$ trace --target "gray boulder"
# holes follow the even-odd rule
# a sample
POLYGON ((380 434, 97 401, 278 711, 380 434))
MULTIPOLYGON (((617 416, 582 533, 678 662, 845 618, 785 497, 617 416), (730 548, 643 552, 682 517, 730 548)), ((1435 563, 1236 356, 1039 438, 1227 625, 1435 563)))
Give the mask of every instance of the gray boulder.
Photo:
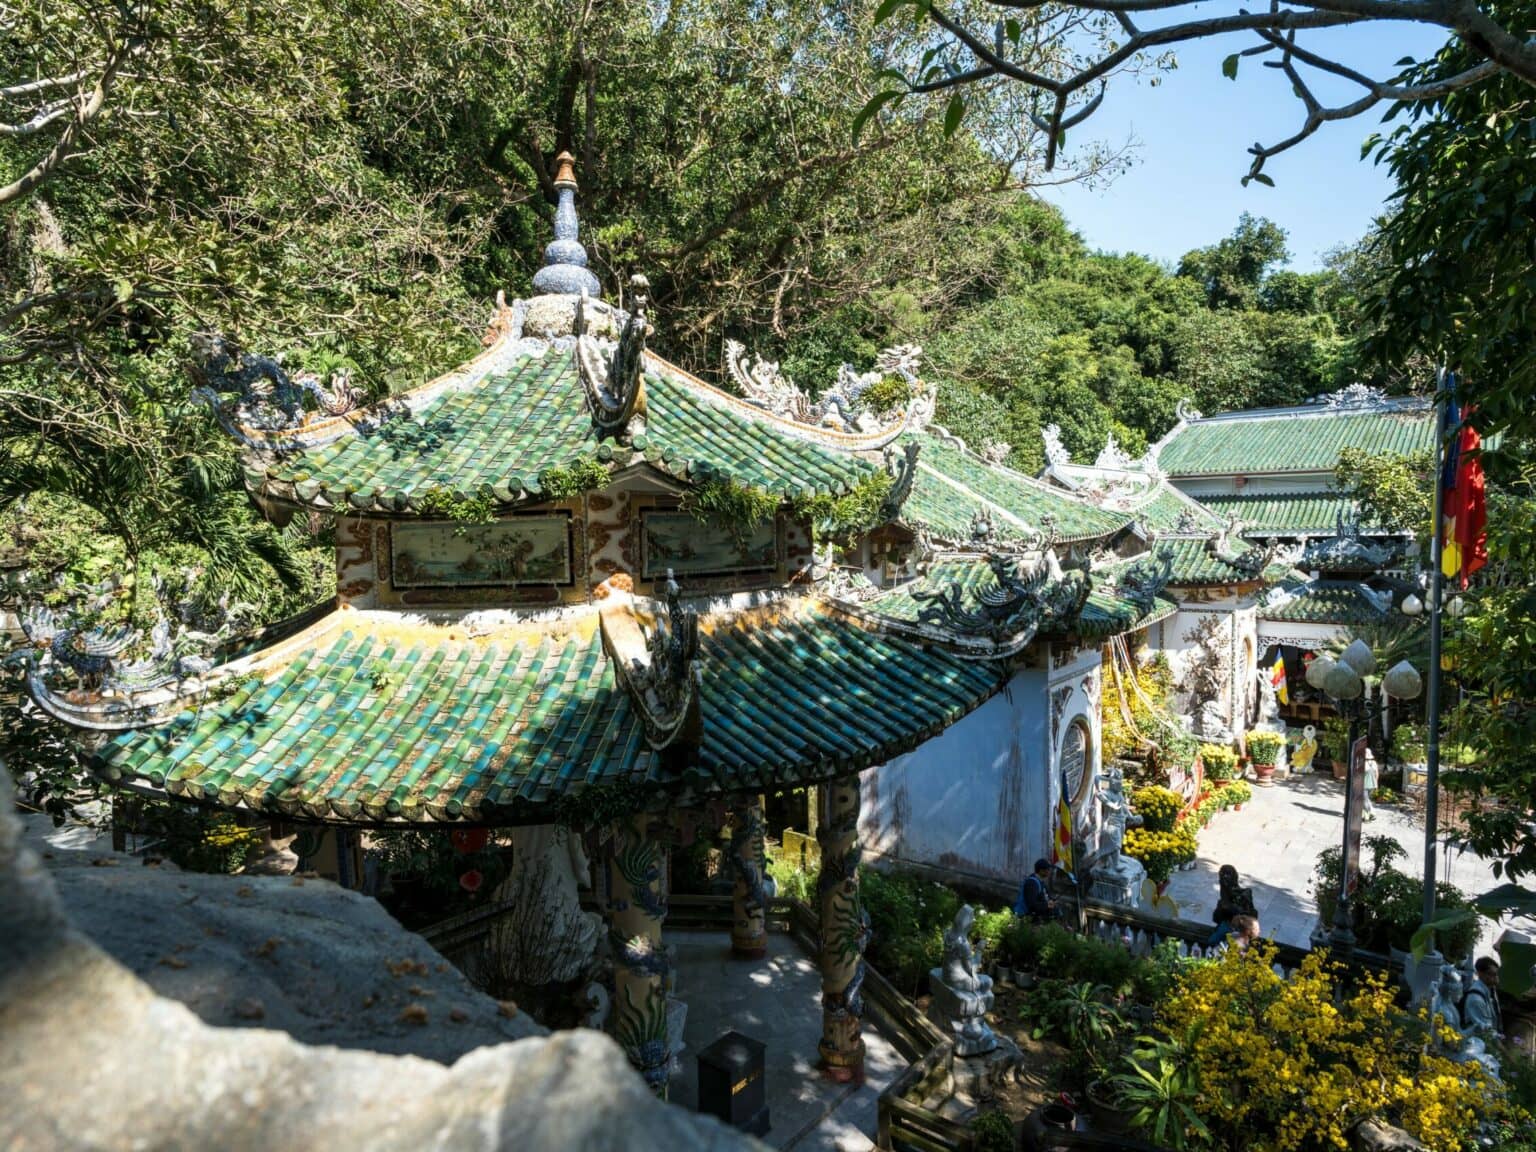
MULTIPOLYGON (((7 774, 0 771, 0 1052, 0 1146, 10 1150, 246 1150, 299 1147, 429 1150, 653 1149, 674 1152, 757 1148, 761 1146, 711 1121, 655 1101, 612 1040, 594 1031, 576 1031, 477 1048, 448 1066, 429 1059, 305 1045, 281 1030, 211 1027, 183 1004, 165 998, 68 923, 50 875, 22 839, 7 774)), ((201 935, 202 924, 230 931, 243 901, 255 901, 298 942, 297 918, 322 915, 336 896, 286 882, 171 875, 152 882, 160 909, 180 890, 187 901, 186 918, 166 921, 167 942, 196 925, 186 956, 220 937, 201 935), (206 900, 211 913, 205 922, 195 909, 206 900)), ((345 1038, 345 1004, 306 1020, 306 997, 279 998, 284 981, 330 980, 309 974, 301 961, 274 974, 258 967, 268 961, 233 944, 223 955, 236 989, 263 992, 298 1026, 345 1038)), ((127 863, 116 882, 103 881, 91 899, 123 901, 123 919, 132 919, 137 885, 125 877, 153 871, 127 863)), ((227 999, 210 976, 187 994, 216 1017, 227 999)), ((408 936, 401 930, 381 955, 407 956, 408 936)), ((173 974, 186 970, 139 959, 173 974)))

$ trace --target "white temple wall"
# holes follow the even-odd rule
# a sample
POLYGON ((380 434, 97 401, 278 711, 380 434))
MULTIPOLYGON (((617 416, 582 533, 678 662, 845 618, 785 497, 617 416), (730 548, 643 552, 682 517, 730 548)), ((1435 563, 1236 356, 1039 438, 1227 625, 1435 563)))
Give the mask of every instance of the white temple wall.
POLYGON ((860 838, 870 858, 924 865, 961 876, 1019 880, 1030 862, 1048 849, 1052 831, 1047 673, 1043 668, 1016 671, 1004 690, 969 715, 913 751, 861 774, 860 838))
POLYGON ((1077 782, 1074 825, 1089 851, 1096 845, 1099 824, 1096 782, 1100 765, 1100 724, 1098 704, 1102 675, 1099 649, 1058 650, 1054 666, 1016 670, 1003 691, 941 734, 907 754, 861 775, 860 837, 869 859, 919 865, 956 876, 1019 881, 1037 857, 1050 857, 1061 785, 1059 754, 1074 725, 1081 725, 1088 737, 1083 770, 1077 782))
POLYGON ((1274 474, 1253 474, 1234 476, 1170 477, 1170 482, 1183 493, 1198 500, 1202 497, 1215 496, 1281 494, 1326 491, 1336 489, 1334 473, 1329 471, 1274 474))

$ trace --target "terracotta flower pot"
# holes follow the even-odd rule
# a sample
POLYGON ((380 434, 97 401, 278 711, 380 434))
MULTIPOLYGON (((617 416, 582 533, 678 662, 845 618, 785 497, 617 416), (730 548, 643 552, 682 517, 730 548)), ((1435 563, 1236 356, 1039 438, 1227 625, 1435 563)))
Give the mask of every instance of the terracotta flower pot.
POLYGON ((1262 764, 1254 763, 1253 768, 1257 785, 1266 787, 1273 786, 1273 778, 1275 771, 1275 764, 1262 764))
POLYGON ((1333 760, 1331 765, 1333 778, 1340 781, 1346 780, 1348 775, 1348 765, 1346 761, 1337 760, 1333 760))

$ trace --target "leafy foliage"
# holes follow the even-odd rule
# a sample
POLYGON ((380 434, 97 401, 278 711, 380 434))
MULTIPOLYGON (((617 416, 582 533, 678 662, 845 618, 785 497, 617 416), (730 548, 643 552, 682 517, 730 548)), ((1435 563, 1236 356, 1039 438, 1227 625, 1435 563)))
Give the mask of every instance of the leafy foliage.
POLYGON ((552 500, 565 499, 607 486, 611 480, 611 473, 605 465, 595 459, 583 458, 566 467, 550 467, 540 474, 538 481, 542 497, 552 500))
POLYGON ((811 524, 813 532, 818 538, 847 539, 878 526, 883 521, 882 508, 893 483, 892 477, 883 470, 856 485, 853 490, 840 498, 827 495, 797 498, 791 502, 791 512, 798 518, 811 524))
MULTIPOLYGON (((1367 836, 1361 848, 1368 861, 1362 861, 1359 883, 1351 902, 1359 947, 1384 954, 1391 948, 1407 951, 1422 922, 1423 884, 1419 878, 1405 874, 1393 866, 1394 860, 1407 856, 1403 848, 1389 836, 1367 836)), ((1322 922, 1331 924, 1342 880, 1341 849, 1332 847, 1319 855, 1314 877, 1315 894, 1322 922)), ((1440 933, 1439 948, 1447 958, 1457 962, 1468 955, 1477 940, 1478 925, 1474 916, 1464 917, 1440 933)), ((1436 885, 1437 907, 1447 914, 1471 908, 1470 903, 1459 889, 1441 881, 1436 885)))
POLYGON ((1340 452, 1335 476, 1339 486, 1353 495, 1359 503, 1363 522, 1371 527, 1394 532, 1409 532, 1422 539, 1429 537, 1433 488, 1430 474, 1434 465, 1431 454, 1426 452, 1409 456, 1373 455, 1359 448, 1347 447, 1340 452))
POLYGON ((780 505, 780 499, 763 489, 717 477, 689 489, 681 500, 681 507, 701 523, 716 524, 725 528, 734 538, 743 539, 761 524, 771 519, 780 505))

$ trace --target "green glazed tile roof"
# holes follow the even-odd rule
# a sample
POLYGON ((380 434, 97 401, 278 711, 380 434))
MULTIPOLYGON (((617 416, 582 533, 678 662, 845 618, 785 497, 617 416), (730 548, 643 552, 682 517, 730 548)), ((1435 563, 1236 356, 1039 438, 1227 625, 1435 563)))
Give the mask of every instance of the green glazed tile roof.
POLYGON ((1394 623, 1409 627, 1415 623, 1413 618, 1404 616, 1393 607, 1396 597, 1390 594, 1385 608, 1380 606, 1367 594, 1364 584, 1352 581, 1317 580, 1287 588, 1294 594, 1274 605, 1260 605, 1259 616, 1266 621, 1352 625, 1394 623))
POLYGON ((1039 530, 1045 518, 1053 516, 1058 539, 1069 542, 1108 537, 1127 526, 1132 518, 1129 514, 1106 511, 1051 485, 989 464, 937 436, 923 435, 916 438, 921 446, 918 459, 919 473, 902 511, 902 522, 927 530, 946 539, 962 541, 969 538, 971 520, 978 509, 986 508, 993 516, 995 532, 1004 537, 1017 536, 1029 530, 1039 530))
POLYGON ((1329 412, 1302 408, 1241 414, 1196 421, 1175 432, 1158 452, 1157 465, 1169 476, 1229 475, 1295 471, 1332 471, 1344 447, 1358 447, 1374 454, 1404 455, 1433 449, 1433 416, 1428 408, 1375 412, 1329 412))
POLYGON ((1199 501, 1185 495, 1162 481, 1153 497, 1134 508, 1133 516, 1149 531, 1163 533, 1177 530, 1188 512, 1196 531, 1215 531, 1224 527, 1224 521, 1199 501))
MULTIPOLYGON (((1227 585, 1252 581, 1255 577, 1244 575, 1210 552, 1206 538, 1165 538, 1154 542, 1151 547, 1158 552, 1167 551, 1172 553, 1172 573, 1169 583, 1175 586, 1227 585)), ((1288 570, 1283 565, 1273 564, 1263 572, 1262 579, 1269 580, 1281 578, 1288 570)))
POLYGON ((771 618, 738 617, 705 637, 707 662, 703 685, 703 766, 717 778, 735 787, 820 778, 885 761, 931 737, 982 703, 1001 687, 1004 673, 996 664, 961 660, 938 650, 864 628, 839 614, 800 608, 771 618))
MULTIPOLYGON (((925 604, 913 594, 935 592, 957 584, 965 591, 961 603, 966 607, 977 607, 981 593, 996 587, 996 578, 984 557, 954 557, 935 563, 923 577, 886 592, 866 605, 872 613, 900 623, 915 624, 925 604)), ((1071 631, 1084 638, 1102 638, 1141 628, 1176 611, 1176 605, 1160 599, 1151 611, 1144 613, 1135 605, 1115 594, 1111 575, 1107 572, 1094 572, 1093 587, 1074 627, 1057 631, 1071 631)))
POLYGON ((702 627, 702 739, 695 764, 674 775, 645 744, 642 725, 592 628, 564 639, 521 633, 499 641, 469 640, 440 628, 341 613, 225 698, 180 715, 162 727, 118 734, 94 757, 97 770, 119 782, 156 787, 185 798, 341 823, 453 821, 512 823, 548 821, 551 805, 587 786, 632 781, 662 793, 719 791, 824 778, 883 762, 941 730, 988 698, 1001 684, 1001 670, 872 632, 833 610, 800 606, 702 627))
POLYGON ((590 459, 619 465, 642 459, 677 478, 725 478, 788 497, 801 493, 843 495, 880 466, 873 460, 795 436, 766 417, 758 419, 720 395, 670 374, 653 358, 646 379, 648 413, 645 433, 635 436, 633 449, 597 439, 572 350, 519 355, 468 385, 451 387, 349 424, 335 440, 286 454, 262 470, 248 470, 248 482, 263 493, 300 502, 409 513, 424 495, 437 489, 468 500, 487 492, 503 503, 539 498, 543 473, 590 459))
POLYGON ((1243 534, 1248 536, 1289 535, 1335 535, 1339 514, 1347 519, 1355 514, 1355 500, 1346 494, 1335 492, 1298 492, 1281 494, 1200 496, 1195 498, 1223 520, 1234 514, 1241 519, 1243 534))

